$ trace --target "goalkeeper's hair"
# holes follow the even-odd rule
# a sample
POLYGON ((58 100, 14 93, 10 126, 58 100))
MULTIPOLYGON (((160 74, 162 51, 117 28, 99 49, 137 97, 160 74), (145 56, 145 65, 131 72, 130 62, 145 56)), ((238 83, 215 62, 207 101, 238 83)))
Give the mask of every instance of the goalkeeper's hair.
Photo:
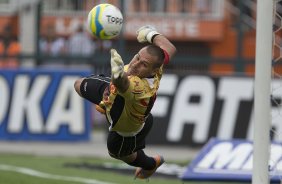
POLYGON ((155 56, 159 57, 158 58, 157 62, 153 63, 153 67, 156 68, 162 67, 160 66, 163 64, 165 57, 164 51, 159 47, 154 45, 149 45, 147 46, 146 47, 147 51, 150 55, 155 56))

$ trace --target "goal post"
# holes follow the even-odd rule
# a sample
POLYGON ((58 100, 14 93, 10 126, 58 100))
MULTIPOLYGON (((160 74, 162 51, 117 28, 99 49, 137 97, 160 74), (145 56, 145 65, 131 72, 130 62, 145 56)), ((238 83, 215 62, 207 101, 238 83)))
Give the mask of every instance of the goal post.
POLYGON ((270 138, 271 116, 270 100, 271 78, 272 49, 272 37, 273 15, 274 0, 257 0, 257 10, 256 33, 256 48, 255 71, 255 77, 254 100, 254 144, 253 163, 252 184, 270 184, 268 165, 270 154, 270 138))

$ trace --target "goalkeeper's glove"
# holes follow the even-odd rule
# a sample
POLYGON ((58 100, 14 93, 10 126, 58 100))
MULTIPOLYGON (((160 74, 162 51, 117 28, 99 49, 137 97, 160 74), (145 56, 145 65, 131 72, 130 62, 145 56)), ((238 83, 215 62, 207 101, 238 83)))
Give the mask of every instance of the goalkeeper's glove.
POLYGON ((137 30, 137 38, 138 42, 143 43, 147 42, 152 43, 153 43, 153 40, 156 35, 160 35, 160 33, 156 31, 156 30, 153 26, 147 25, 145 26, 143 26, 137 30))
POLYGON ((111 68, 112 78, 116 79, 123 76, 124 74, 124 64, 121 57, 117 52, 115 49, 111 49, 111 68))

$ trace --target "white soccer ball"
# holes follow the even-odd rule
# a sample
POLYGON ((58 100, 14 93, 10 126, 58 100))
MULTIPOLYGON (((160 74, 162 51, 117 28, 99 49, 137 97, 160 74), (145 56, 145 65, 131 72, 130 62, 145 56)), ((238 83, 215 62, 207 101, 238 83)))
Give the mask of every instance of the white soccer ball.
POLYGON ((92 34, 96 37, 102 39, 111 39, 119 35, 120 32, 122 28, 123 22, 123 16, 120 10, 116 7, 113 5, 104 3, 96 6, 89 12, 87 21, 88 25, 87 27, 91 34, 92 34))

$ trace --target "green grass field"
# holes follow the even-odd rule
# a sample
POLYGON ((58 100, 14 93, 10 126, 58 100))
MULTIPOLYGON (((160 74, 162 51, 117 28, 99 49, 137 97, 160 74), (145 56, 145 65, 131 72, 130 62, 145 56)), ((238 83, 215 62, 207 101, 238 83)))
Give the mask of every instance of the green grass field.
MULTIPOLYGON (((57 157, 37 156, 27 155, 5 154, 0 154, 0 184, 142 184, 147 183, 146 180, 133 180, 133 173, 122 173, 113 171, 98 169, 89 169, 78 167, 68 167, 65 165, 78 165, 82 163, 90 165, 98 166, 106 162, 114 163, 121 163, 113 159, 106 159, 88 158, 84 157, 80 158, 66 157, 57 157)), ((158 184, 179 184, 184 183, 179 179, 163 178, 160 176, 153 176, 149 181, 149 183, 158 184)), ((203 184, 221 184, 223 183, 205 182, 201 182, 203 184)), ((200 182, 184 182, 186 184, 195 184, 200 182)))

